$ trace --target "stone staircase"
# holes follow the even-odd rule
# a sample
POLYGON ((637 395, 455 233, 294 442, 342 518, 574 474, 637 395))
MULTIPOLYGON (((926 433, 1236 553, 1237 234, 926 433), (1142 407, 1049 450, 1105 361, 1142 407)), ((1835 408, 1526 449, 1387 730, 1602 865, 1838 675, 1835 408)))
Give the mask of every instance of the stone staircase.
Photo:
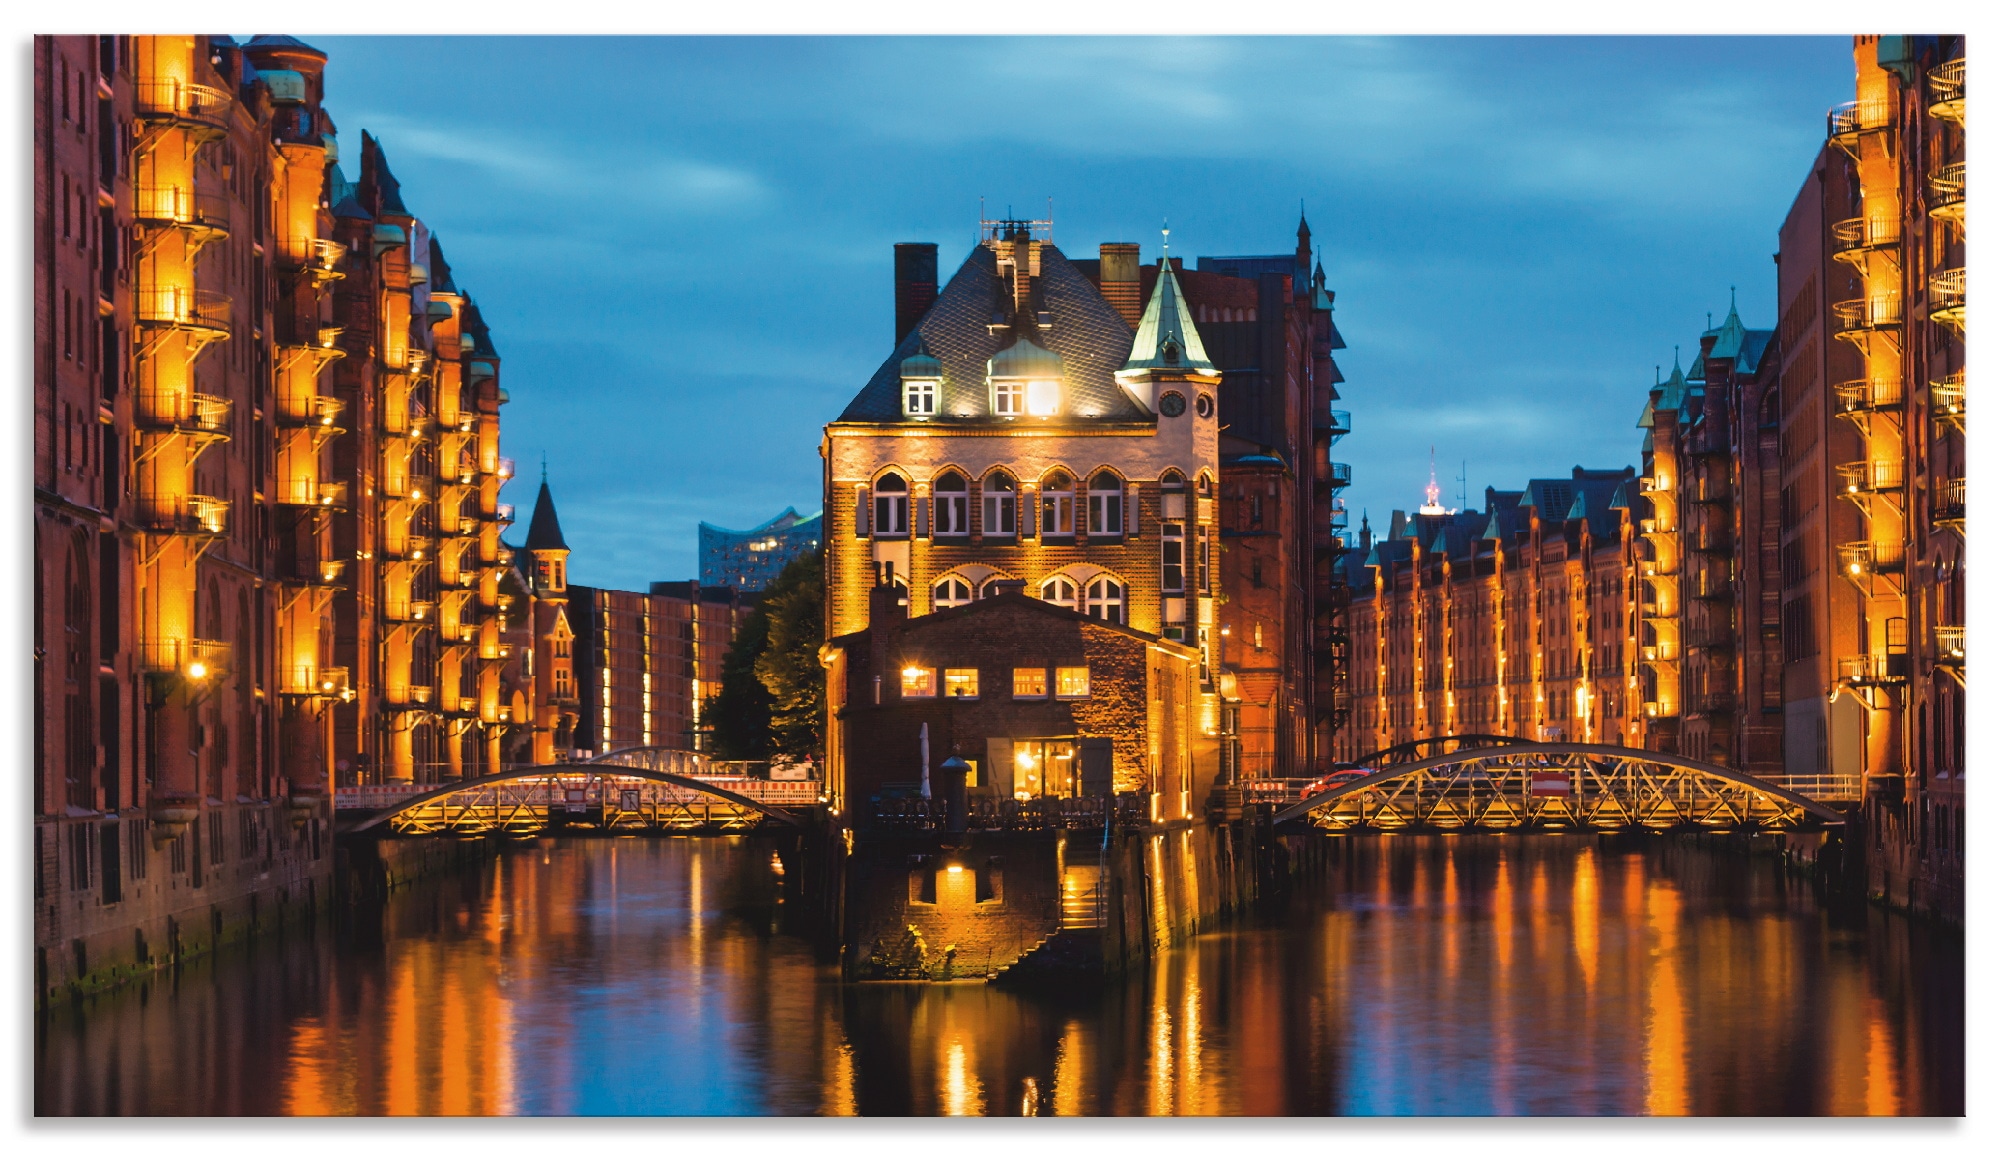
POLYGON ((1106 918, 1106 895, 1100 853, 1094 848, 1067 861, 1063 877, 1061 930, 1066 931, 1103 928, 1106 918))

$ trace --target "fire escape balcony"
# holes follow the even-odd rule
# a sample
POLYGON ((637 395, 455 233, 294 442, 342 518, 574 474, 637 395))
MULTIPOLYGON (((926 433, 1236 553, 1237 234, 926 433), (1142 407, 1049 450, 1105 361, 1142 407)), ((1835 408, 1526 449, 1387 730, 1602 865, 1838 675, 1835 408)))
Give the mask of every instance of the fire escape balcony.
POLYGON ((175 79, 139 82, 135 87, 135 113, 143 129, 136 151, 143 156, 159 143, 166 131, 179 128, 191 135, 197 146, 219 139, 226 134, 232 99, 227 91, 207 85, 189 83, 175 79))
POLYGON ((311 587, 330 589, 343 587, 342 579, 346 568, 346 560, 323 560, 308 556, 280 562, 275 577, 283 584, 299 587, 311 587))
POLYGON ((1640 647, 1640 657, 1643 662, 1650 664, 1670 664, 1678 661, 1680 655, 1678 643, 1657 643, 1640 647))
POLYGON ((136 502, 136 521, 141 530, 157 534, 211 539, 228 534, 231 504, 227 499, 205 495, 141 496, 136 502))
POLYGON ((1961 624, 1939 624, 1934 627, 1935 660, 1941 666, 1963 668, 1965 663, 1966 628, 1961 624))
POLYGON ((181 186, 147 184, 136 187, 134 201, 134 222, 144 226, 161 229, 174 228, 185 231, 198 244, 229 236, 231 225, 228 199, 219 194, 201 193, 181 186))
POLYGON ((1839 221, 1832 226, 1834 256, 1859 270, 1863 270, 1870 253, 1895 250, 1901 240, 1899 221, 1894 217, 1874 217, 1862 216, 1839 221))
POLYGON ((1956 531, 1963 535, 1965 526, 1965 489, 1966 481, 1964 477, 1946 477, 1935 481, 1931 506, 1931 515, 1934 526, 1956 531))
POLYGON ((413 599, 398 599, 392 597, 384 601, 383 614, 391 623, 408 624, 418 624, 434 618, 436 604, 431 601, 413 599))
POLYGON ((409 501, 419 503, 426 501, 429 497, 428 487, 425 477, 391 473, 384 480, 380 494, 389 499, 409 501))
POLYGON ((1873 332, 1899 330, 1903 317, 1901 296, 1890 291, 1862 298, 1836 302, 1832 306, 1838 336, 1859 344, 1873 332))
POLYGON ((433 685, 405 684, 399 690, 392 686, 385 693, 384 703, 390 710, 426 710, 430 708, 435 693, 433 685))
POLYGON ((315 667, 309 663, 280 668, 278 691, 282 695, 309 698, 352 700, 355 694, 351 686, 350 670, 346 667, 325 666, 315 667))
POLYGON ((1842 493, 1851 499, 1872 495, 1900 494, 1903 478, 1903 468, 1901 460, 1865 460, 1838 464, 1835 471, 1842 493))
POLYGON ((1933 420, 1964 433, 1966 402, 1964 369, 1960 369, 1939 380, 1932 381, 1930 385, 1931 412, 1933 420))
POLYGON ((1901 541, 1885 540, 1875 541, 1865 540, 1837 545, 1837 554, 1842 574, 1852 581, 1863 584, 1873 576, 1900 573, 1904 568, 1905 552, 1901 541))
POLYGON ((336 240, 314 237, 300 238, 287 238, 281 241, 278 248, 278 263, 281 270, 322 282, 343 278, 345 274, 337 269, 347 250, 336 240))
POLYGON ((1966 88, 1965 59, 1961 57, 1945 62, 1931 69, 1927 75, 1930 98, 1929 112, 1932 116, 1957 124, 1962 130, 1965 124, 1965 92, 1966 88))
POLYGON ((322 481, 309 477, 296 477, 278 485, 278 504, 286 506, 308 507, 331 510, 347 510, 349 506, 350 487, 347 482, 322 481))
POLYGON ((1343 499, 1335 499, 1330 514, 1330 527, 1337 532, 1347 528, 1349 523, 1348 509, 1343 499))
POLYGON ((181 677, 192 682, 209 681, 225 678, 231 670, 231 647, 226 641, 199 639, 164 639, 143 641, 138 646, 139 670, 146 674, 181 677))
POLYGON ((1852 155, 1857 154, 1863 137, 1868 134, 1886 131, 1891 124, 1893 108, 1887 100, 1848 101, 1831 109, 1827 116, 1827 134, 1830 142, 1852 155))
POLYGON ((338 434, 344 430, 337 426, 337 419, 347 405, 340 399, 315 394, 295 397, 280 397, 276 405, 275 418, 280 427, 309 429, 319 434, 338 434))
POLYGON ((228 440, 233 401, 222 397, 191 391, 172 391, 148 389, 139 391, 134 411, 134 423, 141 428, 155 433, 192 435, 213 440, 228 440))
POLYGON ((496 504, 492 517, 492 522, 503 525, 512 525, 515 521, 515 506, 507 503, 496 504))
POLYGON ((1904 397, 1901 378, 1896 377, 1884 379, 1857 379, 1836 384, 1834 388, 1839 415, 1857 416, 1880 411, 1893 411, 1901 407, 1904 397))
POLYGON ((1351 414, 1347 411, 1328 408, 1317 422, 1317 430, 1327 433, 1331 438, 1336 439, 1343 437, 1351 432, 1351 414))
POLYGON ((165 329, 187 331, 212 337, 226 337, 230 331, 232 311, 230 296, 219 292, 186 288, 143 288, 135 294, 135 319, 142 324, 165 329))
POLYGON ((491 644, 482 643, 479 652, 479 659, 487 661, 500 662, 512 659, 514 652, 514 645, 505 643, 491 644))
POLYGON ((1928 178, 1928 207, 1930 217, 1944 220, 1962 230, 1965 220, 1966 174, 1964 161, 1942 164, 1937 173, 1928 178))
POLYGON ((1934 321, 1955 328, 1962 337, 1965 327, 1966 288, 1966 268, 1960 267, 1938 270, 1928 278, 1929 317, 1934 321))
POLYGON ((1844 684, 1861 687, 1892 685, 1907 682, 1909 675, 1909 655, 1891 652, 1842 657, 1837 660, 1837 673, 1844 684))
POLYGON ((1349 487, 1352 481, 1352 468, 1350 464, 1341 462, 1329 462, 1329 480, 1331 487, 1337 489, 1349 487))

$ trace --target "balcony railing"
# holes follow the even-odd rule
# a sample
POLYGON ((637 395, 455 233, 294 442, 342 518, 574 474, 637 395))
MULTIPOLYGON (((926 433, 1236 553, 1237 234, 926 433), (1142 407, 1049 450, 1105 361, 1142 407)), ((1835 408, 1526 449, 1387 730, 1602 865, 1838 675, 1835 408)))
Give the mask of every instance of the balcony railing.
POLYGON ((1928 178, 1928 194, 1929 214, 1934 217, 1948 220, 1963 225, 1965 214, 1966 175, 1964 161, 1942 165, 1937 173, 1928 178))
POLYGON ((197 392, 144 389, 138 393, 133 422, 146 429, 225 437, 229 434, 233 401, 222 397, 197 392))
POLYGON ((502 524, 511 524, 515 522, 515 506, 507 503, 496 504, 494 515, 495 522, 502 524))
POLYGON ((1859 686, 1900 683, 1908 679, 1909 656, 1905 653, 1881 653, 1842 657, 1837 662, 1837 673, 1842 681, 1850 685, 1859 686))
POLYGON ((1343 488, 1351 485, 1352 477, 1352 468, 1350 464, 1342 462, 1329 462, 1329 478, 1331 486, 1335 488, 1343 488))
POLYGON ((1880 574, 1901 572, 1905 558, 1903 544, 1899 541, 1882 540, 1853 542, 1838 545, 1837 552, 1842 573, 1851 579, 1857 580, 1880 574))
POLYGON ((1932 274, 1928 281, 1929 316, 1934 321, 1950 325, 1963 331, 1966 301, 1966 269, 1961 267, 1944 269, 1932 274))
POLYGON ((1964 126, 1965 121, 1965 98, 1966 92, 1965 59, 1961 57, 1943 63, 1931 69, 1927 76, 1930 95, 1929 114, 1964 126))
POLYGON ((159 227, 178 227, 220 236, 227 235, 230 229, 229 203, 225 197, 217 194, 196 192, 188 188, 171 185, 138 185, 134 200, 134 217, 138 222, 159 227))
POLYGON ((1336 438, 1344 436, 1350 433, 1352 429, 1351 413, 1344 410, 1330 409, 1327 414, 1328 418, 1325 426, 1331 435, 1336 438))
POLYGON ((1903 468, 1901 460, 1870 460, 1836 464, 1835 471, 1844 493, 1850 495, 1889 492, 1900 489, 1903 481, 1903 468))
POLYGON ((231 669, 231 650, 228 642, 202 639, 166 639, 142 641, 139 646, 140 671, 160 675, 178 675, 195 682, 210 681, 226 677, 231 669))
POLYGON ((1336 531, 1347 528, 1349 521, 1348 510, 1343 499, 1336 499, 1331 511, 1330 526, 1336 531))
POLYGON ((1935 626, 1934 635, 1936 659, 1940 665, 1963 667, 1965 662, 1966 629, 1963 624, 1947 625, 1941 624, 1935 626))
POLYGON ((346 249, 336 240, 313 237, 287 237, 280 242, 278 255, 281 268, 288 271, 308 273, 327 278, 334 278, 342 275, 336 269, 346 254, 346 249))
POLYGON ((199 330, 227 334, 231 325, 232 308, 230 297, 220 292, 173 287, 140 289, 135 296, 135 318, 142 323, 174 328, 199 330))
POLYGON ((1964 477, 1947 477, 1935 481, 1931 510, 1934 523, 1942 526, 1962 529, 1965 521, 1965 493, 1966 481, 1964 477))
POLYGON ((1930 385, 1931 409, 1933 418, 1963 430, 1966 406, 1964 369, 1960 369, 1939 380, 1932 381, 1930 385))
POLYGON ((336 398, 318 395, 281 396, 276 406, 276 417, 279 424, 286 427, 324 429, 334 427, 346 403, 336 398))
POLYGON ((432 601, 388 599, 384 605, 384 616, 392 622, 403 623, 412 623, 421 622, 433 616, 436 606, 432 601))
POLYGON ((306 697, 350 699, 354 696, 349 668, 343 667, 322 666, 316 667, 311 664, 300 664, 280 668, 279 690, 281 694, 306 697))
POLYGON ((139 83, 136 87, 136 110, 142 119, 174 119, 216 128, 226 127, 231 98, 228 92, 218 88, 171 79, 139 83))
POLYGON ((1835 257, 1851 256, 1873 250, 1894 246, 1900 242, 1900 222, 1894 217, 1874 217, 1862 216, 1839 221, 1832 226, 1835 257))
POLYGON ((166 534, 199 537, 213 537, 225 534, 229 531, 230 502, 223 498, 204 495, 180 496, 141 496, 135 503, 135 518, 144 530, 166 534))
POLYGON ((1899 295, 1885 293, 1865 298, 1835 302, 1832 307, 1838 330, 1842 334, 1898 328, 1902 321, 1902 301, 1899 295))
POLYGON ((1849 148, 1862 133, 1886 129, 1890 125, 1892 108, 1888 101, 1852 101, 1837 106, 1829 111, 1827 119, 1829 139, 1840 146, 1849 148))
POLYGON ((295 477, 278 484, 278 503, 288 506, 303 506, 346 510, 349 506, 349 484, 344 481, 323 481, 308 477, 295 477))
POLYGON ((1835 394, 1838 405, 1843 415, 1899 408, 1903 401, 1902 381, 1898 376, 1885 379, 1861 379, 1835 384, 1835 394))
POLYGON ((516 462, 511 457, 497 457, 494 474, 504 482, 512 478, 516 471, 516 462))

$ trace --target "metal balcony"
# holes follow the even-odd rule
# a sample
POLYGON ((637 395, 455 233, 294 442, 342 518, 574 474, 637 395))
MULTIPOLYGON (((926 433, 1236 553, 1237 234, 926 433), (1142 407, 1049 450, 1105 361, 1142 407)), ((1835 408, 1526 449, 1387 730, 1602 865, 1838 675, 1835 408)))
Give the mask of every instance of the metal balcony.
POLYGON ((1858 148, 1860 139, 1864 134, 1886 130, 1891 123, 1892 107, 1887 101, 1851 101, 1834 107, 1827 115, 1827 133, 1829 141, 1851 153, 1858 148))
POLYGON ((1878 575, 1899 573, 1903 570, 1905 559, 1904 547, 1900 541, 1861 541, 1837 545, 1837 553, 1842 574, 1857 582, 1878 575))
POLYGON ((1965 219, 1966 174, 1964 161, 1942 165, 1937 173, 1928 178, 1928 197, 1929 215, 1963 228, 1965 219))
POLYGON ((1872 686, 1898 684, 1908 681, 1908 653, 1889 653, 1841 657, 1837 662, 1837 674, 1843 683, 1853 686, 1872 686))
POLYGON ((1899 221, 1894 217, 1872 217, 1862 216, 1839 221, 1832 226, 1833 250, 1836 259, 1840 259, 1858 268, 1870 252, 1897 247, 1900 241, 1899 221))
POLYGON ((276 405, 276 420, 281 427, 304 428, 320 431, 340 431, 336 425, 339 416, 345 407, 345 402, 336 398, 318 395, 281 397, 276 405))
POLYGON ((321 280, 337 279, 345 275, 337 269, 347 251, 337 240, 314 237, 289 237, 281 240, 278 247, 278 262, 281 269, 293 273, 302 273, 321 280))
POLYGON ((1348 510, 1343 499, 1336 499, 1332 508, 1330 518, 1330 526, 1337 531, 1344 529, 1349 525, 1348 510))
POLYGON ((1965 123, 1965 59, 1961 57, 1943 63, 1931 69, 1927 76, 1930 98, 1929 111, 1932 116, 1957 124, 1962 130, 1965 123))
POLYGON ((228 642, 202 639, 165 639, 141 641, 138 651, 140 670, 146 674, 179 676, 192 683, 217 680, 226 677, 231 669, 231 650, 228 642))
POLYGON ((227 128, 227 117, 232 101, 228 91, 209 86, 168 79, 135 84, 135 109, 141 120, 168 121, 218 130, 227 128))
POLYGON ((1899 492, 1903 481, 1903 468, 1901 460, 1869 460, 1838 464, 1834 469, 1843 494, 1850 496, 1899 492))
POLYGON ((1966 284, 1966 269, 1961 267, 1943 269, 1932 274, 1928 281, 1929 316, 1933 321, 1955 327, 1962 335, 1965 324, 1966 284))
POLYGON ((1946 477, 1935 481, 1931 506, 1932 523, 1936 526, 1955 530, 1963 534, 1965 523, 1965 491, 1966 481, 1964 477, 1946 477))
POLYGON ((1350 412, 1336 409, 1329 409, 1321 426, 1332 437, 1337 439, 1350 433, 1352 429, 1350 412))
POLYGON ((277 566, 276 577, 282 583, 304 587, 341 588, 347 560, 321 560, 313 556, 301 556, 286 560, 281 560, 277 566))
POLYGON ((342 510, 349 508, 349 486, 347 482, 322 481, 309 477, 296 477, 278 485, 278 503, 282 505, 342 510))
POLYGON ((1832 307, 1838 334, 1843 336, 1864 335, 1870 332, 1895 329, 1901 326, 1903 313, 1900 295, 1885 293, 1865 298, 1835 302, 1832 307))
POLYGON ((402 686, 400 690, 394 687, 385 692, 385 704, 392 709, 428 709, 434 696, 434 689, 432 685, 407 684, 402 686))
POLYGON ((432 602, 412 599, 402 600, 392 599, 384 601, 383 616, 392 622, 399 623, 421 623, 434 616, 436 604, 432 602))
POLYGON ((142 530, 161 534, 194 537, 218 537, 228 533, 231 505, 227 499, 204 495, 181 496, 141 496, 135 503, 135 519, 142 530))
POLYGON ((1951 625, 1939 624, 1934 629, 1935 658, 1938 664, 1950 667, 1963 667, 1965 662, 1966 629, 1963 624, 1951 625))
POLYGON ((1932 381, 1930 385, 1930 405, 1932 418, 1963 433, 1966 403, 1964 370, 1960 369, 1939 380, 1932 381))
POLYGON ((516 473, 516 463, 512 458, 504 457, 497 457, 494 473, 503 482, 512 478, 516 473))
POLYGON ((1329 462, 1329 480, 1332 487, 1337 488, 1344 488, 1351 485, 1352 475, 1352 468, 1350 464, 1341 462, 1329 462))
POLYGON ((139 392, 134 410, 134 424, 154 432, 187 434, 227 439, 231 420, 232 401, 222 397, 190 391, 171 391, 147 389, 139 392))
POLYGON ((317 668, 309 663, 280 668, 278 691, 283 695, 302 697, 349 700, 354 697, 349 669, 345 667, 322 666, 317 668))
POLYGON ((505 525, 509 525, 515 522, 515 505, 502 503, 496 505, 493 515, 494 522, 505 525))
POLYGON ((231 298, 220 292, 175 287, 142 289, 135 293, 135 317, 140 323, 164 328, 196 331, 226 336, 231 328, 232 305, 231 298))
POLYGON ((1840 414, 1849 415, 1896 409, 1902 405, 1904 396, 1901 378, 1896 377, 1881 380, 1859 379, 1836 384, 1834 390, 1840 414))
POLYGON ((159 228, 179 228, 195 234, 203 240, 228 236, 231 225, 228 199, 218 194, 199 193, 189 188, 172 185, 139 185, 135 190, 134 219, 137 223, 159 228))

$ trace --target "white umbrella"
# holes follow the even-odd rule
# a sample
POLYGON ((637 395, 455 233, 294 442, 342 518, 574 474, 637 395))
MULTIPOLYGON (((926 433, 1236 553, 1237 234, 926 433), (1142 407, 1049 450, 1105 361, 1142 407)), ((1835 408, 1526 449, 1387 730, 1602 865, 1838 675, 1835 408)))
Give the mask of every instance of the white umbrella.
POLYGON ((922 797, 927 800, 931 798, 931 791, 929 765, 929 749, 928 726, 926 721, 920 727, 920 754, 922 759, 920 793, 922 797))

